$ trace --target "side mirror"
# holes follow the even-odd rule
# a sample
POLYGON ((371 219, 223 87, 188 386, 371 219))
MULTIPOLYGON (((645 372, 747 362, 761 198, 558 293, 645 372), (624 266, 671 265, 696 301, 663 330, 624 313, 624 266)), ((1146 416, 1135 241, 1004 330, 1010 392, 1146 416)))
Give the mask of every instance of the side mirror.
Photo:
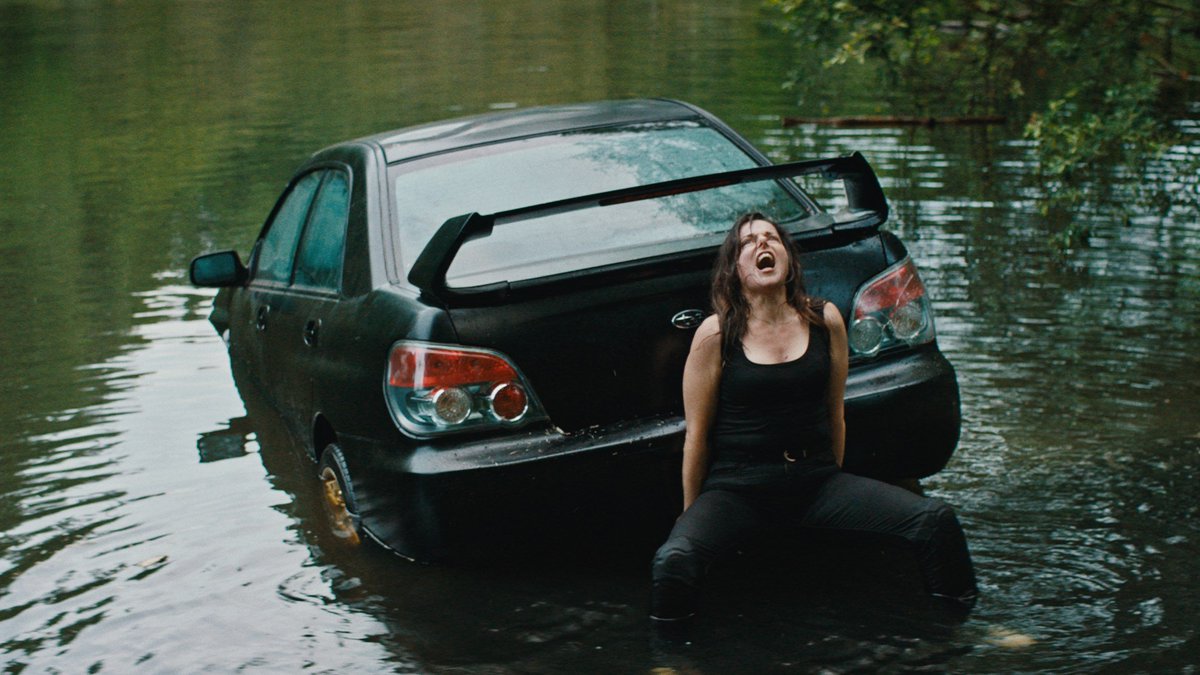
POLYGON ((196 257, 191 261, 189 274, 192 285, 204 287, 225 287, 242 285, 248 277, 248 271, 241 261, 236 251, 228 250, 208 254, 196 257))

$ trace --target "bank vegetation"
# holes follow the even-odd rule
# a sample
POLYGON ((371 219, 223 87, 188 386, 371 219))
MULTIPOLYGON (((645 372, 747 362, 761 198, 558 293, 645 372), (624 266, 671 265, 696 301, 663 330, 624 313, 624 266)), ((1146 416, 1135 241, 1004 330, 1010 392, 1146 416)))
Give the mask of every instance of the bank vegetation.
POLYGON ((830 69, 865 63, 879 69, 889 91, 893 114, 926 117, 1000 117, 1019 120, 1037 166, 1032 185, 1053 240, 1065 247, 1087 242, 1087 214, 1102 212, 1122 218, 1200 214, 1200 7, 1181 0, 1026 0, 1018 3, 987 0, 768 0, 798 44, 819 53, 830 69))

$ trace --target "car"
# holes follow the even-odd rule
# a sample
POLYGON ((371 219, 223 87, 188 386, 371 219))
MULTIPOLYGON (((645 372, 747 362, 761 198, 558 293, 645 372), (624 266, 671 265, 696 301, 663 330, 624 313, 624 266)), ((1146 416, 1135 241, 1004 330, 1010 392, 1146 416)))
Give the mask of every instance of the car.
POLYGON ((679 471, 683 430, 681 374, 694 330, 707 315, 711 265, 723 235, 741 213, 760 210, 775 219, 801 246, 808 292, 833 302, 847 320, 851 354, 846 396, 846 470, 889 480, 921 478, 943 469, 959 441, 960 413, 956 373, 937 346, 931 301, 901 240, 884 228, 889 208, 877 178, 862 154, 776 164, 714 115, 686 102, 656 99, 597 102, 506 111, 406 128, 333 145, 303 161, 268 216, 244 263, 233 249, 200 255, 191 262, 190 279, 197 286, 217 287, 210 321, 226 343, 235 369, 246 373, 299 438, 324 488, 333 530, 352 542, 367 536, 406 558, 423 561, 452 559, 603 527, 618 532, 644 525, 664 536, 681 503, 679 471), (803 180, 844 188, 844 204, 832 211, 800 187, 803 180))

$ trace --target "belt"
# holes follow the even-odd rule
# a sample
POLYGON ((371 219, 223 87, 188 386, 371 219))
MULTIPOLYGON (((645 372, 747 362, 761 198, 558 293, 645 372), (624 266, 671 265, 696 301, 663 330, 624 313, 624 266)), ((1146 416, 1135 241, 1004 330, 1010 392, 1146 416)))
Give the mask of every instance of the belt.
POLYGON ((832 460, 833 458, 832 452, 828 450, 822 450, 806 448, 800 449, 790 449, 782 452, 782 456, 785 461, 791 463, 795 463, 801 459, 832 460))
POLYGON ((728 452, 718 453, 715 462, 747 463, 753 464, 774 462, 771 458, 782 458, 785 462, 794 463, 801 460, 818 459, 832 459, 832 454, 828 451, 810 448, 792 448, 782 452, 781 454, 767 453, 728 452))

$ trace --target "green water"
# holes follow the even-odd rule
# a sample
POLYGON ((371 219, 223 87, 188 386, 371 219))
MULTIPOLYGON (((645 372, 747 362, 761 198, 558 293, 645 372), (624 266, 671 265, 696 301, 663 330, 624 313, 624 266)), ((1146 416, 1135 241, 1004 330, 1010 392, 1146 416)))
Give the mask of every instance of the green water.
POLYGON ((757 1, 493 2, 458 3, 74 2, 0 0, 0 650, 10 670, 80 672, 180 671, 637 672, 665 666, 707 672, 794 670, 1076 671, 1194 670, 1200 595, 1191 577, 1200 547, 1200 419, 1200 229, 1190 218, 1136 218, 1126 226, 1095 216, 1092 247, 1064 257, 1049 248, 1028 187, 1029 153, 1016 127, 860 130, 781 126, 782 116, 887 112, 888 97, 868 70, 832 74, 776 29, 757 1), (348 553, 323 532, 312 472, 262 405, 235 390, 223 346, 206 322, 211 294, 187 286, 183 269, 198 252, 234 247, 245 253, 278 192, 307 153, 338 140, 421 122, 509 107, 638 96, 680 97, 717 113, 779 161, 862 150, 880 173, 901 233, 936 300, 940 344, 959 372, 965 422, 962 443, 950 466, 924 486, 959 509, 985 594, 974 614, 961 625, 928 608, 900 559, 850 552, 806 552, 797 560, 733 564, 712 595, 695 644, 682 651, 660 650, 647 633, 648 560, 620 551, 571 564, 452 568, 414 567, 374 549, 348 553), (1030 635, 1036 643, 1019 650, 999 645, 1005 630, 1030 635), (808 84, 801 91, 782 86, 797 74, 808 84))

